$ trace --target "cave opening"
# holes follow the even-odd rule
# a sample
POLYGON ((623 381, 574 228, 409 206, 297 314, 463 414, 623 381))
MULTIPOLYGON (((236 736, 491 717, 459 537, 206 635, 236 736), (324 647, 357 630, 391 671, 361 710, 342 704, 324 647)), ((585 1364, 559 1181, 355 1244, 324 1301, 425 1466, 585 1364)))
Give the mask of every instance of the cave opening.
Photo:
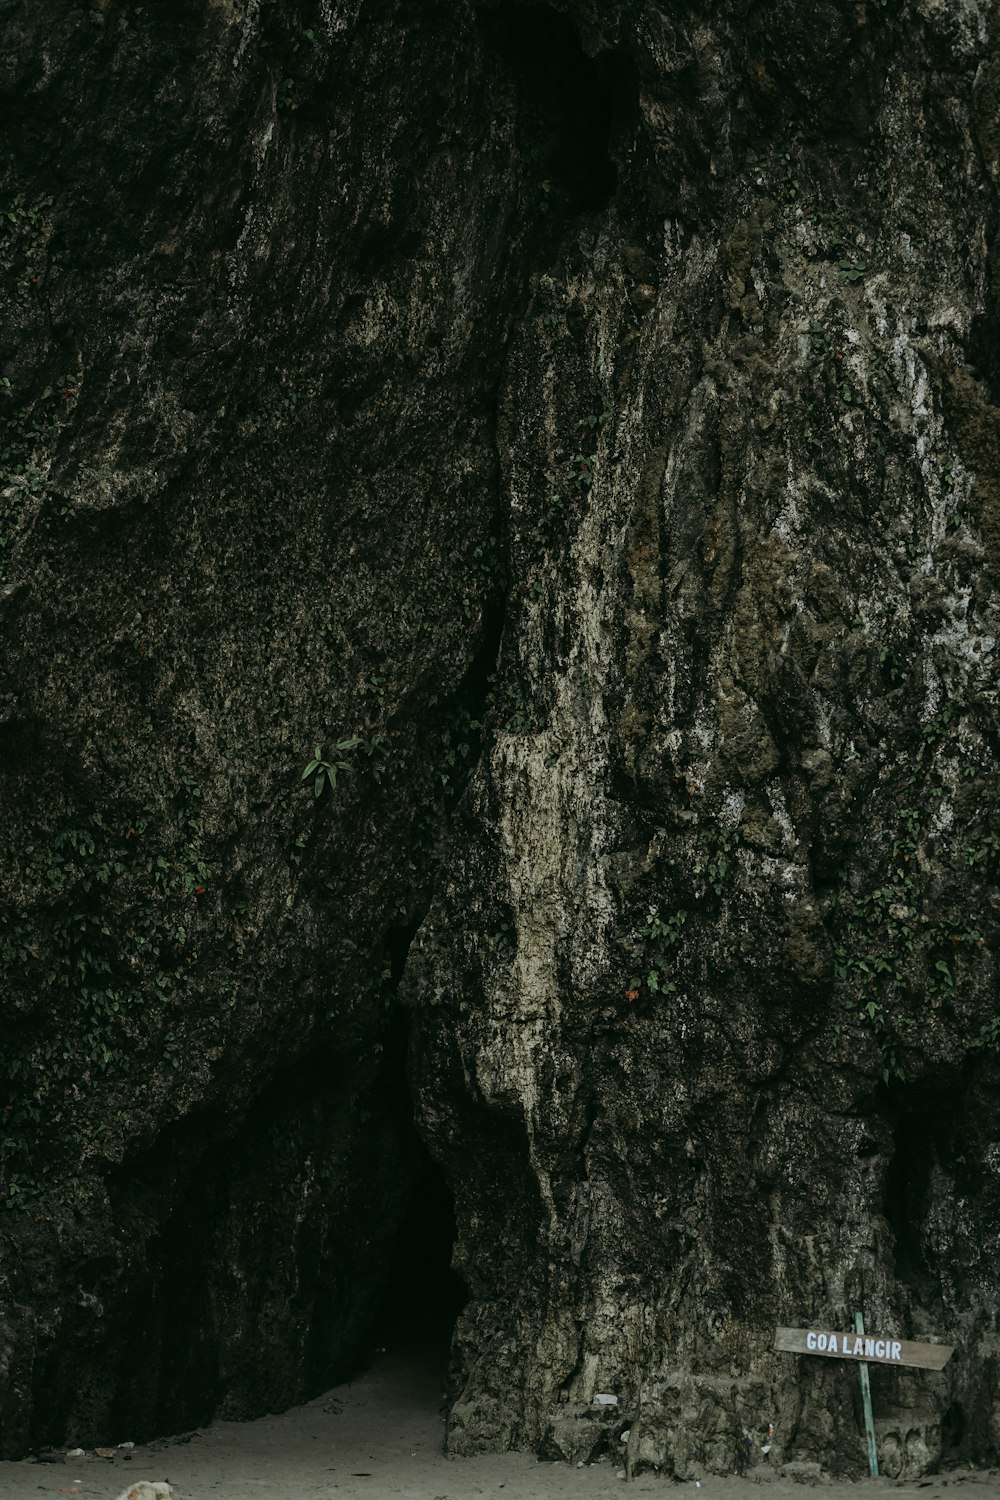
POLYGON ((919 1295, 929 1294, 931 1287, 923 1252, 921 1232, 934 1157, 933 1120, 922 1114, 902 1114, 895 1123, 892 1156, 886 1179, 886 1216, 894 1235, 895 1272, 898 1280, 919 1295))
POLYGON ((456 1231, 453 1200, 444 1174, 418 1139, 414 1149, 415 1167, 413 1187, 393 1242, 383 1296, 375 1316, 372 1339, 376 1347, 438 1366, 444 1374, 455 1323, 467 1300, 466 1288, 451 1264, 456 1231))
MULTIPOLYGON (((415 1118, 408 1014, 398 1005, 389 1016, 380 1077, 367 1100, 348 1091, 332 1111, 328 1056, 301 1063, 273 1081, 234 1135, 216 1141, 217 1123, 197 1118, 183 1122, 116 1176, 114 1190, 123 1222, 153 1223, 156 1193, 172 1182, 184 1182, 175 1209, 149 1241, 121 1341, 108 1414, 102 1415, 102 1380, 95 1375, 97 1395, 88 1408, 82 1365, 46 1369, 38 1400, 40 1442, 61 1442, 68 1409, 77 1409, 73 1440, 104 1441, 126 1430, 142 1441, 209 1424, 219 1412, 249 1420, 268 1410, 279 1411, 362 1375, 379 1360, 392 1367, 393 1398, 436 1414, 444 1393, 453 1329, 467 1298, 463 1281, 450 1267, 457 1230, 448 1179, 421 1139, 415 1118), (333 1165, 322 1197, 340 1196, 335 1219, 294 1224, 299 1198, 281 1199, 296 1171, 288 1141, 333 1165), (371 1142, 355 1147, 342 1178, 330 1142, 345 1137, 355 1111, 362 1111, 371 1142), (286 1303, 279 1278, 293 1267, 303 1295, 286 1303), (375 1254, 368 1253, 366 1233, 353 1240, 351 1226, 370 1218, 375 1254), (225 1324, 233 1320, 248 1333, 235 1337, 225 1324), (278 1142, 276 1176, 266 1167, 278 1142), (238 1221, 225 1213, 230 1204, 242 1205, 238 1221)), ((398 982, 415 928, 408 925, 385 935, 391 976, 398 982)))
POLYGON ((540 206, 571 214, 605 208, 616 192, 618 175, 613 146, 634 111, 630 102, 636 91, 636 81, 618 53, 591 57, 583 49, 573 19, 545 5, 510 4, 480 17, 485 38, 514 86, 518 144, 523 157, 539 178, 540 206))
MULTIPOLYGON (((384 1081, 391 1109, 397 1111, 397 1129, 405 1141, 407 1167, 402 1206, 386 1263, 382 1292, 373 1312, 362 1362, 373 1349, 435 1366, 443 1378, 455 1322, 466 1300, 464 1284, 451 1265, 456 1233, 454 1204, 445 1173, 431 1155, 419 1133, 415 1117, 413 1083, 410 1064, 411 1042, 409 1017, 403 1007, 396 1006, 384 1039, 384 1081)), ((394 982, 399 983, 416 926, 388 933, 387 946, 394 982)))
POLYGON ((982 1192, 982 1178, 971 1146, 976 1130, 968 1102, 975 1094, 972 1071, 938 1074, 911 1086, 899 1103, 892 1124, 893 1151, 885 1179, 885 1214, 894 1236, 895 1276, 925 1308, 942 1307, 943 1287, 933 1247, 943 1206, 956 1197, 976 1201, 982 1192))

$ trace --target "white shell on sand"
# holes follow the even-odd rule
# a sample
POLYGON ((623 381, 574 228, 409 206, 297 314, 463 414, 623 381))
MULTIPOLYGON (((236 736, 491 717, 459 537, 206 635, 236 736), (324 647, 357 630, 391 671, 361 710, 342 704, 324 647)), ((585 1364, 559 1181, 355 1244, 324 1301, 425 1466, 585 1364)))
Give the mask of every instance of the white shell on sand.
POLYGON ((122 1492, 117 1500, 171 1500, 172 1492, 171 1486, 165 1481, 150 1482, 143 1480, 135 1483, 122 1492))

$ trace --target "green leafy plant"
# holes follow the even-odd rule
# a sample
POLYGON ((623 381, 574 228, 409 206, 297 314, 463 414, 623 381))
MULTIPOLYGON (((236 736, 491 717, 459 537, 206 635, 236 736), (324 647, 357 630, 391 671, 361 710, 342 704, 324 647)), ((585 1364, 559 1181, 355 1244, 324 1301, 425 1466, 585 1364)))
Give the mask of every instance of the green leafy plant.
POLYGON ((797 198, 800 190, 800 183, 797 173, 797 169, 792 159, 791 154, 786 152, 782 157, 782 164, 781 173, 783 180, 783 184, 788 200, 793 201, 797 198))
POLYGON ((738 840, 735 830, 726 830, 716 827, 707 827, 701 835, 707 851, 705 858, 695 865, 693 873, 697 876, 703 876, 717 898, 721 896, 725 890, 732 863, 732 856, 738 840))
POLYGON ((546 726, 546 716, 534 701, 529 690, 508 676, 501 681, 498 674, 490 678, 486 704, 487 714, 506 731, 513 734, 537 734, 546 726))
POLYGON ((863 277, 867 269, 867 262, 861 260, 843 259, 838 262, 838 269, 842 278, 853 284, 863 277))
POLYGON ((364 743, 360 737, 354 736, 336 742, 333 751, 334 759, 327 760, 321 747, 316 746, 314 756, 309 762, 302 773, 301 780, 305 781, 313 777, 314 798, 319 799, 328 784, 332 790, 336 788, 339 774, 348 772, 351 768, 350 763, 342 757, 364 743))
POLYGON ((816 326, 810 330, 809 336, 812 352, 823 360, 833 355, 834 349, 832 336, 828 330, 821 326, 816 326))
POLYGON ((663 918, 657 907, 650 907, 645 920, 647 947, 647 972, 641 976, 633 976, 629 984, 629 995, 637 995, 643 985, 649 992, 666 996, 676 992, 676 985, 667 975, 672 962, 672 953, 679 943, 688 914, 686 910, 680 909, 663 918))
POLYGON ((972 1042, 972 1050, 976 1051, 989 1050, 1000 1050, 1000 1015, 995 1015, 983 1025, 978 1035, 972 1042))
POLYGON ((45 270, 46 249, 51 221, 52 197, 29 199, 22 193, 0 201, 0 311, 5 312, 16 302, 23 302, 42 281, 45 270))
POLYGON ((921 733, 923 739, 929 743, 936 743, 951 736, 960 718, 960 711, 954 703, 946 703, 931 719, 922 726, 921 733))
POLYGON ((279 109, 293 112, 298 110, 300 106, 296 80, 290 77, 285 77, 279 86, 277 93, 277 105, 279 109))
POLYGON ((544 489, 534 521, 534 529, 544 549, 550 550, 556 546, 565 532, 566 520, 585 500, 593 485, 599 434, 611 415, 610 405, 605 401, 600 411, 593 411, 576 420, 572 441, 566 446, 561 445, 554 450, 554 465, 546 472, 544 489))
POLYGON ((1000 869, 1000 833, 988 833, 978 840, 967 844, 964 849, 964 861, 967 869, 981 868, 991 874, 1000 869))
POLYGON ((449 723, 442 730, 438 755, 438 773, 441 784, 445 791, 450 791, 464 784, 474 760, 477 743, 484 726, 483 721, 472 717, 466 708, 460 708, 449 723))

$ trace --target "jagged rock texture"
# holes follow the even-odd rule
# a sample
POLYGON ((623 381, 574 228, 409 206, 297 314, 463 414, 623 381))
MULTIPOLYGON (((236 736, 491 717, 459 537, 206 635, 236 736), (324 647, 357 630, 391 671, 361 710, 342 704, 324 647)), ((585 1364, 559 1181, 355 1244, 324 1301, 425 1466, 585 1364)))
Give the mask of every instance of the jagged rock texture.
POLYGON ((4 1450, 252 1413, 302 1397, 345 1368, 365 1335, 413 1170, 397 1014, 406 1006, 419 1126, 456 1196, 456 1261, 471 1295, 454 1337, 448 1443, 455 1454, 520 1444, 576 1461, 628 1431, 627 1459, 683 1477, 755 1466, 773 1422, 772 1456, 864 1471, 851 1368, 769 1352, 775 1323, 868 1326, 958 1344, 946 1373, 873 1372, 882 1467, 897 1475, 998 1452, 1000 1169, 996 999, 996 615, 1000 524, 996 256, 1000 35, 992 6, 878 3, 470 5, 196 0, 169 8, 8 0, 0 8, 3 173, 2 685, 5 1222, 0 1241, 0 1430, 4 1450), (316 746, 341 769, 322 797, 300 777, 316 746), (619 1396, 610 1416, 594 1419, 596 1392, 619 1396))

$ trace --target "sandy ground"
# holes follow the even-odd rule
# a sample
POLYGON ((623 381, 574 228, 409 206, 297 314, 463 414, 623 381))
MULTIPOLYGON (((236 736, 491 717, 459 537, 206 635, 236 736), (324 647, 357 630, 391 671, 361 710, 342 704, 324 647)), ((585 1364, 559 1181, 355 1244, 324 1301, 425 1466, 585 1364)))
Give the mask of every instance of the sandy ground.
MULTIPOLYGON (((715 1479, 677 1484, 652 1474, 641 1475, 627 1487, 610 1462, 582 1468, 536 1461, 531 1455, 509 1454, 472 1459, 447 1459, 442 1452, 442 1424, 438 1409, 440 1362, 417 1362, 412 1355, 385 1355, 356 1380, 283 1415, 244 1424, 219 1422, 188 1437, 136 1448, 130 1458, 101 1459, 92 1454, 58 1463, 0 1462, 0 1498, 7 1500, 67 1495, 112 1500, 138 1479, 170 1481, 176 1500, 242 1500, 257 1496, 285 1500, 349 1500, 399 1495, 404 1500, 464 1500, 486 1495, 496 1500, 621 1500, 622 1495, 708 1500, 803 1500, 807 1487, 764 1470, 763 1479, 715 1479)), ((888 1480, 819 1486, 840 1500, 892 1494, 898 1500, 1000 1500, 1000 1472, 957 1470, 935 1478, 896 1484, 888 1480)))

